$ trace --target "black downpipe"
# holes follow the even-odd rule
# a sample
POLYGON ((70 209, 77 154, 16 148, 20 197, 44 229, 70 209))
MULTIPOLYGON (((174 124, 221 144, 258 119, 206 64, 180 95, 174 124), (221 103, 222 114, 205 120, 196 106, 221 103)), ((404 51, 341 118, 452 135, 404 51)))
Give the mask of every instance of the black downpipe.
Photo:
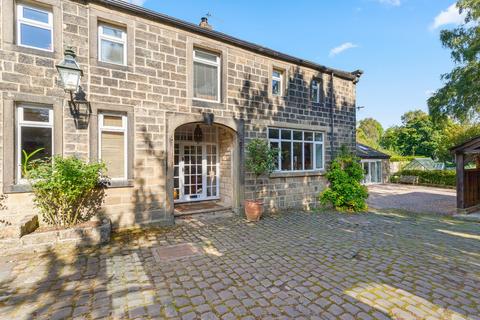
POLYGON ((333 161, 334 157, 334 110, 335 106, 334 85, 334 74, 332 71, 331 76, 331 96, 330 117, 330 150, 331 160, 329 161, 333 161))

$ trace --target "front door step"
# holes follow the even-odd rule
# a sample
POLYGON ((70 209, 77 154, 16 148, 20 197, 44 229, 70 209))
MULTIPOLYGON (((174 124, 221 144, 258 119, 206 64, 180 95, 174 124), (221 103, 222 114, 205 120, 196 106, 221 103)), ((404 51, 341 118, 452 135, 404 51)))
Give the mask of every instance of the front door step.
POLYGON ((176 217, 194 215, 201 214, 214 213, 224 211, 230 211, 233 209, 228 206, 223 206, 215 202, 211 201, 204 202, 191 203, 179 204, 175 204, 174 216, 176 217))
POLYGON ((175 224, 180 224, 187 223, 195 221, 205 221, 218 218, 224 218, 233 217, 234 214, 231 207, 223 206, 213 201, 206 202, 191 203, 181 204, 175 204, 175 211, 174 215, 175 219, 175 224))

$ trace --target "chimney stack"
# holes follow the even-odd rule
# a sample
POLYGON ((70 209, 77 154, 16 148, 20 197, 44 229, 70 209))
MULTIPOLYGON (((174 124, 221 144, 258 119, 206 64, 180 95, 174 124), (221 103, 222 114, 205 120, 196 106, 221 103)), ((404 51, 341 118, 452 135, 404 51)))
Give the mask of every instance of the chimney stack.
POLYGON ((214 28, 208 23, 208 19, 207 17, 203 17, 202 16, 201 21, 199 25, 200 27, 206 29, 211 30, 214 28))

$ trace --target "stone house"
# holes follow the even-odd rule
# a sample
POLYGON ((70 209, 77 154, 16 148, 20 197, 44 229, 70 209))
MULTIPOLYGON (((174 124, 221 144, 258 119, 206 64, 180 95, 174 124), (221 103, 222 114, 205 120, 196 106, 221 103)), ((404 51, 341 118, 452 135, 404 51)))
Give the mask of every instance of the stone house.
POLYGON ((176 206, 208 200, 239 213, 244 199, 261 195, 270 210, 315 207, 318 194, 326 183, 324 171, 333 155, 343 144, 355 149, 356 86, 362 72, 347 72, 333 69, 247 42, 213 30, 205 18, 199 26, 117 0, 1 0, 0 62, 1 118, 1 189, 8 197, 2 216, 14 219, 34 212, 31 195, 20 170, 22 152, 44 148, 38 156, 58 154, 97 161, 101 159, 107 163, 112 182, 103 210, 117 228, 153 223, 172 223, 176 206), (88 117, 81 117, 72 110, 71 98, 62 87, 55 66, 63 60, 65 48, 72 48, 83 73, 81 87, 92 110, 88 117), (251 138, 269 139, 271 145, 279 149, 277 171, 254 185, 253 178, 244 168, 245 146, 251 138))

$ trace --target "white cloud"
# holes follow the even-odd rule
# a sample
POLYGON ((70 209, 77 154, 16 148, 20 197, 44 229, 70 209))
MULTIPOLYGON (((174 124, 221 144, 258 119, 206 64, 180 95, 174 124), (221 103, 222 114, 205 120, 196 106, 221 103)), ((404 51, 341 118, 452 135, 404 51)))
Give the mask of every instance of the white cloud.
POLYGON ((333 57, 347 50, 358 47, 358 45, 354 44, 351 42, 347 42, 330 50, 330 57, 333 57))
POLYGON ((122 0, 128 2, 135 5, 142 6, 143 6, 143 4, 147 1, 145 0, 122 0))
POLYGON ((379 3, 384 4, 385 4, 393 6, 400 6, 401 4, 401 0, 378 0, 379 3))
POLYGON ((461 24, 465 22, 465 12, 461 14, 460 14, 459 10, 456 5, 456 3, 454 3, 447 9, 441 12, 435 17, 434 21, 430 27, 431 31, 445 25, 457 25, 461 24))

